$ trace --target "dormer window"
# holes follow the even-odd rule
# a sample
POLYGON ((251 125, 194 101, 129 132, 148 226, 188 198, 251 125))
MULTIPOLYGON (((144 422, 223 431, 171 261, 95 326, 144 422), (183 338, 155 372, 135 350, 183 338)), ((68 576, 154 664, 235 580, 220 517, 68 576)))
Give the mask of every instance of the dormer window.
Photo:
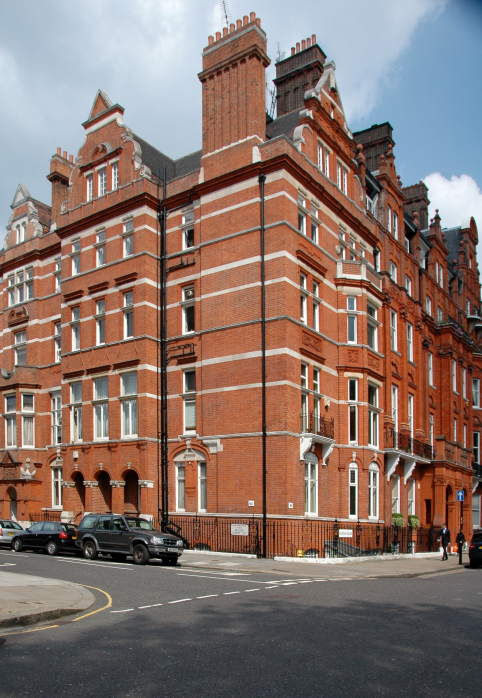
POLYGON ((348 171, 346 167, 342 163, 338 161, 337 164, 337 185, 340 190, 346 195, 347 193, 348 171))
POLYGON ((94 175, 90 174, 86 176, 86 201, 88 202, 92 201, 93 197, 93 176, 94 175))
POLYGON ((19 244, 26 240, 26 221, 21 221, 23 222, 20 222, 15 225, 16 237, 16 244, 19 244))
POLYGON ((105 195, 107 192, 107 171, 105 167, 98 170, 98 197, 105 195))
POLYGON ((111 174, 112 180, 112 191, 118 189, 119 185, 119 166, 118 162, 114 162, 112 165, 112 170, 111 174))

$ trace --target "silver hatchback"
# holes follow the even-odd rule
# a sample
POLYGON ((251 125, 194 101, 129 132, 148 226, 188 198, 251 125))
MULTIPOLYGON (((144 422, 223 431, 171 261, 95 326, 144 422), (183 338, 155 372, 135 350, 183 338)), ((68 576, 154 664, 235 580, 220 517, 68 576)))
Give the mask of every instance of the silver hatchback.
POLYGON ((0 519, 0 545, 6 545, 10 547, 13 536, 19 531, 25 530, 16 521, 5 519, 0 519))

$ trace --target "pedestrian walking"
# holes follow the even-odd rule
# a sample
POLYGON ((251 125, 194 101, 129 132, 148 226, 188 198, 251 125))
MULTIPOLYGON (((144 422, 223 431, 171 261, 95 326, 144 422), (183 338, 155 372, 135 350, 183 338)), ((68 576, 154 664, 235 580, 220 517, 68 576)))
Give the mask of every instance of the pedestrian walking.
POLYGON ((441 543, 443 549, 443 553, 442 560, 448 560, 447 547, 449 543, 451 539, 450 535, 450 531, 445 523, 444 523, 442 528, 440 532, 439 539, 441 543))

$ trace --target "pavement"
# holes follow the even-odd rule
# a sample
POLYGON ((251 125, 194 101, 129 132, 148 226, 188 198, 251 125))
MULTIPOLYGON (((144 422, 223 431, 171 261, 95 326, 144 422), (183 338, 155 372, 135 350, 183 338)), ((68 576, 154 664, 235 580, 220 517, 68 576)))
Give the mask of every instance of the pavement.
MULTIPOLYGON (((181 564, 183 568, 193 565, 198 569, 215 570, 231 568, 235 572, 267 573, 308 578, 322 576, 327 579, 348 578, 363 579, 430 576, 464 569, 458 563, 458 555, 452 554, 446 562, 441 560, 439 553, 424 555, 388 555, 359 559, 333 559, 329 560, 309 558, 297 559, 261 559, 251 556, 193 551, 185 551, 181 564)), ((96 599, 89 590, 78 584, 61 580, 0 571, 0 627, 7 627, 32 624, 88 610, 96 599)), ((463 555, 463 563, 468 564, 467 555, 463 555)))
POLYGON ((0 571, 0 627, 9 627, 21 625, 28 625, 87 610, 95 601, 94 595, 87 589, 77 584, 55 579, 51 579, 30 575, 6 572, 0 571))

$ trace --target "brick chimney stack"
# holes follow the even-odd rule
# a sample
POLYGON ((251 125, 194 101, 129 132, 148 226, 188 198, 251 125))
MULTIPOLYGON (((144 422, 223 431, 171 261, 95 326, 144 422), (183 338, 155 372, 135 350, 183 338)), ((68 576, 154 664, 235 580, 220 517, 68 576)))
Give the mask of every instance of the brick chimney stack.
POLYGON ((316 34, 304 39, 291 48, 291 55, 287 58, 276 63, 276 76, 274 83, 276 87, 277 118, 291 111, 303 108, 304 104, 304 95, 307 90, 314 88, 323 72, 323 66, 327 57, 316 42, 316 34))
POLYGON ((264 141, 266 137, 265 78, 265 69, 270 63, 267 53, 266 34, 261 28, 261 21, 253 11, 249 17, 245 16, 216 34, 208 37, 208 44, 203 51, 203 69, 199 76, 203 90, 202 124, 203 155, 254 136, 264 141))
POLYGON ((50 173, 46 176, 52 185, 52 199, 51 203, 52 211, 52 221, 56 221, 62 203, 68 196, 68 190, 71 172, 74 166, 74 159, 73 155, 69 155, 66 151, 62 151, 60 147, 57 147, 56 152, 51 158, 50 167, 50 173))

